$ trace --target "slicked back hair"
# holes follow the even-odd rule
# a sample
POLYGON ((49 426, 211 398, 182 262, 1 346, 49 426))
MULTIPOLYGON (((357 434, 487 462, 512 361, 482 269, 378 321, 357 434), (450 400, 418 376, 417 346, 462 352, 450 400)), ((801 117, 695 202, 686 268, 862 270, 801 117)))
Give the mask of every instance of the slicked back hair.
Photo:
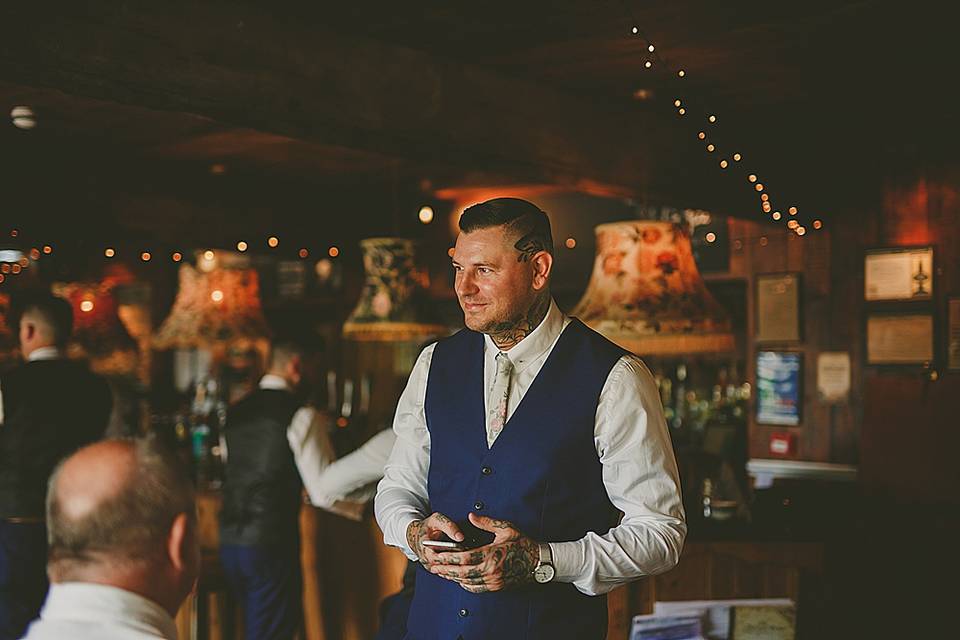
POLYGON ((459 229, 466 234, 481 229, 504 226, 512 237, 516 239, 514 247, 520 252, 519 261, 529 261, 538 251, 545 251, 553 255, 553 242, 550 221, 546 214, 535 205, 523 199, 503 197, 493 199, 467 207, 459 221, 459 229))

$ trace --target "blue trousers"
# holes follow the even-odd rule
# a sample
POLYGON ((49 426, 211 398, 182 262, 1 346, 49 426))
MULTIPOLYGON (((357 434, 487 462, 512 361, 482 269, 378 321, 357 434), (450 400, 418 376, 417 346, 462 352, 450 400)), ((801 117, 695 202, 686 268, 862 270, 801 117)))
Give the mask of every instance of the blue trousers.
POLYGON ((298 544, 280 546, 256 546, 220 545, 220 559, 230 590, 243 609, 244 615, 245 637, 249 640, 290 640, 301 627, 302 615, 302 579, 298 544))
POLYGON ((42 523, 20 524, 0 520, 0 640, 15 640, 24 634, 29 623, 37 617, 46 596, 48 585, 46 570, 47 552, 46 525, 42 523))

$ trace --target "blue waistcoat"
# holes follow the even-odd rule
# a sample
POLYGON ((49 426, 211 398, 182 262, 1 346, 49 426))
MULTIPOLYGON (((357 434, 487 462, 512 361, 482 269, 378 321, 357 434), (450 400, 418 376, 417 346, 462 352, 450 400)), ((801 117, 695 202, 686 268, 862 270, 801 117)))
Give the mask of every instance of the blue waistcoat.
MULTIPOLYGON (((602 535, 612 527, 616 513, 607 496, 594 440, 595 418, 600 394, 611 368, 625 352, 574 318, 565 330, 493 446, 488 449, 485 431, 483 334, 464 330, 436 344, 426 388, 425 412, 431 447, 428 487, 430 509, 460 521, 471 512, 513 522, 520 531, 540 542, 576 541, 592 531, 602 535)), ((585 596, 569 583, 532 584, 491 593, 471 594, 457 584, 419 569, 408 625, 410 640, 467 640, 604 639, 607 622, 606 598, 585 596)))

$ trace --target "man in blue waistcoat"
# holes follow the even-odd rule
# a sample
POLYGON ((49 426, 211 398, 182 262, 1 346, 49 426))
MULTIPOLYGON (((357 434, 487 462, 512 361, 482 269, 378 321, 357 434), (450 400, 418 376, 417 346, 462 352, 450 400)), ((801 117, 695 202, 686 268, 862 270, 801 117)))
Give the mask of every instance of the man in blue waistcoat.
POLYGON ((468 328, 423 350, 400 399, 394 425, 397 439, 376 497, 376 513, 386 541, 420 562, 406 634, 411 640, 603 639, 607 630, 606 592, 637 578, 667 571, 677 562, 686 532, 676 465, 655 383, 643 362, 559 310, 549 293, 553 246, 548 216, 529 201, 500 197, 468 208, 462 216, 453 259, 456 291, 468 328), (423 543, 445 537, 460 542, 469 526, 493 533, 493 542, 466 551, 442 550, 423 543))

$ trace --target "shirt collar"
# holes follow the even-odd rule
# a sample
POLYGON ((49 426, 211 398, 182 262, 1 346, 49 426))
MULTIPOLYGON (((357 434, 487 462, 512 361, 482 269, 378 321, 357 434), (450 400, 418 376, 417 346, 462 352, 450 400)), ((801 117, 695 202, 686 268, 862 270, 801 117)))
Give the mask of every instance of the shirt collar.
POLYGON ((59 359, 63 356, 61 352, 56 346, 46 346, 44 347, 40 347, 32 351, 26 358, 28 362, 44 360, 50 360, 59 359))
POLYGON ((266 374, 261 379, 258 385, 260 389, 275 390, 283 390, 290 391, 290 386, 284 378, 278 375, 272 374, 266 374))
MULTIPOLYGON (((537 327, 517 344, 505 352, 516 370, 522 370, 526 365, 535 360, 550 348, 558 338, 564 327, 565 317, 552 298, 547 314, 537 327)), ((493 359, 500 350, 489 335, 485 335, 485 352, 493 359)))
POLYGON ((135 593, 109 585, 75 582, 52 584, 41 614, 43 620, 80 621, 98 623, 115 621, 119 624, 142 629, 147 632, 160 633, 166 640, 177 640, 177 630, 173 619, 160 605, 135 593))

